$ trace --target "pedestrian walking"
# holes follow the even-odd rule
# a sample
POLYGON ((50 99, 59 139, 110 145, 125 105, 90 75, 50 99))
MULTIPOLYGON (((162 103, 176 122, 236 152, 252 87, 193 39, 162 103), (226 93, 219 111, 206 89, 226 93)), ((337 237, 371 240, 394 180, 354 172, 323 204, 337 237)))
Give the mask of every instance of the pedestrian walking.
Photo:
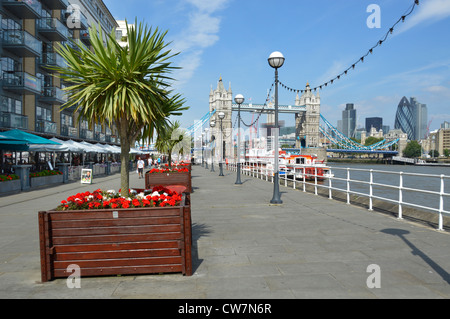
POLYGON ((138 156, 137 166, 138 170, 139 178, 143 178, 143 171, 145 164, 145 162, 139 157, 138 156))

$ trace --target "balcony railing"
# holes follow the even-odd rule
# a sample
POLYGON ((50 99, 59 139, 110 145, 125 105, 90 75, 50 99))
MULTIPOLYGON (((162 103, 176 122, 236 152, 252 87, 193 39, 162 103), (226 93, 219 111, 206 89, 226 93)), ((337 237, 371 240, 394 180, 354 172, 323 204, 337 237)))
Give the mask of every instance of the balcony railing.
POLYGON ((1 0, 3 7, 18 17, 22 19, 37 19, 41 17, 42 5, 38 0, 29 0, 25 1, 19 0, 1 0))
POLYGON ((105 133, 100 132, 96 132, 95 135, 95 140, 101 142, 105 142, 105 133))
POLYGON ((0 112, 0 127, 6 128, 21 129, 27 130, 28 128, 28 116, 13 113, 5 112, 0 112))
POLYGON ((37 60, 41 67, 47 68, 45 69, 50 72, 54 72, 55 71, 50 68, 55 66, 62 67, 67 67, 67 62, 62 56, 55 52, 46 52, 41 55, 41 56, 37 58, 37 60))
POLYGON ((36 122, 36 132, 45 133, 56 134, 57 128, 56 122, 49 121, 40 119, 39 118, 36 122))
POLYGON ((20 57, 25 57, 40 56, 42 52, 42 42, 38 40, 26 31, 18 30, 4 30, 2 38, 3 42, 2 46, 5 49, 20 57))
POLYGON ((35 77, 25 72, 14 72, 10 73, 3 73, 3 89, 5 90, 12 91, 18 93, 22 93, 26 92, 38 94, 41 93, 41 82, 35 77))
POLYGON ((68 125, 62 125, 61 128, 61 135, 73 138, 78 138, 78 130, 76 127, 72 127, 68 125))
POLYGON ((85 30, 80 32, 80 39, 85 43, 83 44, 89 45, 91 44, 90 39, 90 35, 88 30, 85 30))
POLYGON ((45 102, 55 104, 63 104, 67 102, 67 94, 61 89, 57 87, 44 87, 42 90, 40 97, 39 95, 39 100, 45 102))
POLYGON ((81 129, 80 132, 80 138, 85 139, 89 139, 93 140, 94 138, 94 132, 90 130, 85 129, 81 129))
POLYGON ((69 6, 69 2, 66 0, 41 0, 42 4, 46 5, 49 9, 56 10, 61 9, 65 9, 69 6))
POLYGON ((67 26, 62 23, 61 21, 56 18, 42 18, 37 20, 38 32, 45 37, 51 41, 67 41, 69 34, 67 26))

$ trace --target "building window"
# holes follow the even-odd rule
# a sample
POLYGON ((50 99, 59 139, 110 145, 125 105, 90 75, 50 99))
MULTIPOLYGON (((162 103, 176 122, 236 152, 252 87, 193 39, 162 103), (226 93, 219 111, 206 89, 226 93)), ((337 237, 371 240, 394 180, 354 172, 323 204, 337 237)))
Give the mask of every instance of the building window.
POLYGON ((38 106, 36 108, 36 119, 39 120, 52 121, 52 112, 51 107, 47 108, 48 107, 38 106))
POLYGON ((4 96, 0 96, 0 111, 3 112, 9 113, 22 114, 22 101, 20 100, 4 96))

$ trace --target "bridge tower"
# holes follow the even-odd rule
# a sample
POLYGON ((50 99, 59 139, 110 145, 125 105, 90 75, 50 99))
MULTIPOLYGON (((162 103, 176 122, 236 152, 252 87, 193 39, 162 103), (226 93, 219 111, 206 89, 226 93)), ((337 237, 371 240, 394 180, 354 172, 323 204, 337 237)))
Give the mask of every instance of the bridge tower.
POLYGON ((211 88, 209 96, 209 112, 216 111, 210 121, 214 120, 216 124, 214 128, 210 128, 211 132, 211 138, 216 140, 215 159, 218 160, 221 155, 219 145, 221 138, 221 133, 220 120, 218 116, 219 112, 222 112, 226 115, 222 121, 223 135, 223 146, 224 158, 234 158, 232 138, 232 103, 233 97, 230 83, 228 90, 225 89, 222 79, 220 76, 216 89, 211 88))
POLYGON ((320 113, 320 96, 318 91, 315 96, 311 91, 309 84, 307 82, 306 88, 300 98, 297 93, 295 104, 297 106, 306 106, 306 112, 298 113, 295 114, 296 130, 296 148, 318 148, 320 141, 319 135, 320 113))

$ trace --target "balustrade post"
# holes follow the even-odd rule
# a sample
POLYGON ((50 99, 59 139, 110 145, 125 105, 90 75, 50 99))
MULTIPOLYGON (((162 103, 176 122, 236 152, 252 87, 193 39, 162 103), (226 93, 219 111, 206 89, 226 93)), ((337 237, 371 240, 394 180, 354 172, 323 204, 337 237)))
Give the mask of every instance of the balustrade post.
POLYGON ((347 168, 347 195, 346 193, 347 197, 347 204, 350 204, 350 170, 351 169, 347 168))
POLYGON ((442 173, 440 176, 440 196, 439 213, 439 217, 438 230, 443 231, 443 216, 442 214, 444 210, 444 203, 443 196, 445 188, 444 187, 444 176, 442 173))
POLYGON ((293 181, 293 189, 296 189, 296 169, 294 166, 293 181))
POLYGON ((404 219, 402 217, 402 209, 403 195, 402 191, 403 185, 403 172, 400 172, 399 177, 399 200, 398 217, 396 218, 400 219, 404 219))
POLYGON ((315 195, 318 195, 317 188, 317 167, 315 167, 315 178, 314 176, 315 180, 315 195))
POLYGON ((329 199, 332 199, 332 178, 330 175, 328 181, 329 181, 328 185, 329 189, 329 199))
POLYGON ((369 190, 369 211, 372 211, 373 209, 373 184, 373 169, 370 169, 370 173, 369 190))
POLYGON ((303 171, 303 175, 302 173, 303 177, 303 192, 306 192, 306 174, 305 167, 303 167, 302 169, 303 171))

